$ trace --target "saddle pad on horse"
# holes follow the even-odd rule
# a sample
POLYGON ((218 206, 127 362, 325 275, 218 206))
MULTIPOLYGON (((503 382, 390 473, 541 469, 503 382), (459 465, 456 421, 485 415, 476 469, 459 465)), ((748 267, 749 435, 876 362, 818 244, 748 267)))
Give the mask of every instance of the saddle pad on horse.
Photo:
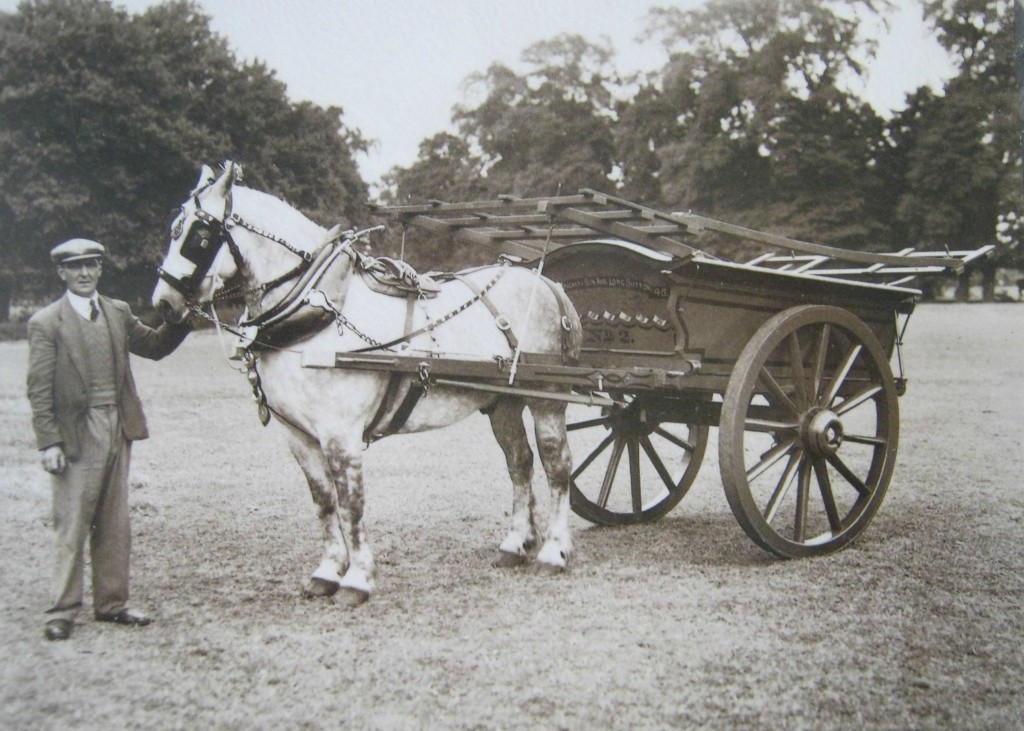
POLYGON ((406 262, 386 257, 375 257, 359 254, 357 258, 357 269, 368 287, 375 292, 392 296, 406 297, 412 295, 418 298, 433 298, 439 293, 440 287, 429 274, 420 274, 406 262))

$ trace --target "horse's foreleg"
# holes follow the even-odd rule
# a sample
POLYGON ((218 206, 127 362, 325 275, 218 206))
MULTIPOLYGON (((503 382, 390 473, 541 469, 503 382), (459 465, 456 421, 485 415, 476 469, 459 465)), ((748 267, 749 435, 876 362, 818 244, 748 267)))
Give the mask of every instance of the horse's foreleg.
POLYGON ((535 516, 535 501, 532 489, 533 463, 533 454, 528 442, 523 422, 524 402, 512 399, 504 399, 498 401, 489 412, 490 423, 496 439, 504 454, 513 487, 512 527, 509 533, 499 546, 499 558, 495 561, 496 566, 515 566, 526 562, 528 553, 536 543, 537 530, 535 516))
POLYGON ((375 574, 375 569, 372 551, 366 539, 362 520, 365 502, 362 469, 362 442, 358 439, 330 438, 321 445, 330 473, 333 478, 337 496, 338 513, 348 553, 349 565, 340 583, 342 601, 351 606, 357 606, 368 599, 373 590, 375 574))
POLYGON ((565 415, 565 405, 557 401, 531 401, 530 408, 534 419, 536 440, 540 458, 546 474, 552 497, 552 505, 545 541, 536 558, 541 565, 557 570, 565 569, 573 547, 572 538, 569 526, 570 488, 572 461, 566 434, 565 415))
POLYGON ((323 555, 319 565, 303 588, 303 594, 308 597, 331 596, 339 589, 342 575, 348 566, 347 554, 338 517, 337 493, 319 444, 300 432, 290 430, 289 447, 305 476, 322 525, 323 555))

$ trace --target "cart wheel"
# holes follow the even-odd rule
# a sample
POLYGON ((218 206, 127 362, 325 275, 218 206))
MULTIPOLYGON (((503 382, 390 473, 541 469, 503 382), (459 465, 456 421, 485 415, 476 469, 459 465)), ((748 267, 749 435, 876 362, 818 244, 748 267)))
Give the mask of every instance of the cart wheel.
POLYGON ((743 350, 725 392, 719 435, 719 456, 725 493, 739 523, 754 542, 769 551, 786 558, 826 554, 843 548, 864 530, 881 504, 894 467, 899 431, 898 396, 887 357, 873 332, 854 314, 836 307, 809 305, 786 310, 765 323, 743 350))
POLYGON ((697 474, 705 451, 709 430, 707 426, 661 422, 651 417, 641 400, 633 398, 626 405, 601 408, 597 413, 590 407, 574 407, 569 410, 567 428, 570 434, 570 445, 577 465, 572 475, 571 506, 577 514, 594 523, 605 525, 624 525, 651 522, 665 515, 685 496, 697 474))

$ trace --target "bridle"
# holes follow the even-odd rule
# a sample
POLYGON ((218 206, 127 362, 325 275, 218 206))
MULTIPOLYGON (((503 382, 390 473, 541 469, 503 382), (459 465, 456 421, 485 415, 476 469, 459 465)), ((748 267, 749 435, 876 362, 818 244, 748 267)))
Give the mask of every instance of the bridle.
MULTIPOLYGON (((232 198, 230 191, 226 194, 224 211, 220 219, 203 208, 199 196, 213 185, 213 180, 204 185, 196 188, 191 195, 194 206, 193 218, 178 252, 180 256, 193 264, 192 271, 177 278, 161 266, 157 266, 158 277, 183 296, 190 310, 196 310, 200 304, 194 299, 201 284, 209 275, 209 271, 223 246, 227 245, 240 272, 241 270, 241 255, 228 230, 228 222, 231 216, 232 198)), ((185 220, 185 209, 184 204, 178 209, 178 214, 172 226, 171 235, 175 239, 181 236, 185 220)))
MULTIPOLYGON (((199 196, 209 185, 194 191, 192 195, 195 211, 187 233, 178 254, 193 264, 191 272, 177 278, 161 266, 157 267, 157 276, 182 295, 189 310, 195 313, 201 313, 203 303, 197 301, 196 296, 203 281, 210 276, 209 271, 222 248, 226 244, 240 275, 244 263, 240 252, 230 233, 230 229, 236 226, 247 230, 285 248, 301 260, 296 266, 271 280, 248 289, 236 286, 211 295, 211 302, 240 298, 253 294, 260 296, 306 273, 324 249, 337 241, 327 241, 314 252, 304 250, 273 234, 254 226, 232 211, 232 199, 229 191, 226 198, 224 216, 220 219, 203 208, 199 196)), ((183 221, 177 220, 171 234, 176 238, 181 235, 183 221)), ((262 315, 240 324, 245 325, 258 325, 267 318, 262 315)))

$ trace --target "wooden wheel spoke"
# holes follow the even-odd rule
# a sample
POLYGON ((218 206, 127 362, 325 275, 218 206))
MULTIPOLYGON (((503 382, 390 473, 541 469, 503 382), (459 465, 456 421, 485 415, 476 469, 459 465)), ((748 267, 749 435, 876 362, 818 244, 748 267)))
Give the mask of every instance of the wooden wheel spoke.
POLYGON ((766 367, 762 367, 759 376, 759 380, 768 390, 778 404, 785 407, 794 415, 799 416, 802 411, 785 392, 766 367))
POLYGON ((823 323, 815 355, 811 378, 812 390, 816 402, 821 406, 821 394, 831 331, 831 327, 829 323, 823 323))
POLYGON ((801 460, 798 472, 798 490, 795 508, 794 529, 794 540, 799 543, 803 543, 806 539, 808 506, 809 502, 810 482, 810 463, 806 458, 801 460))
POLYGON ((645 436, 639 441, 644 451, 668 490, 671 491, 675 490, 677 486, 675 482, 657 453, 654 448, 649 438, 645 436))
POLYGON ((598 505, 604 509, 607 505, 614 479, 624 450, 625 442, 623 437, 616 438, 611 457, 606 469, 597 501, 598 505))
POLYGON ((867 445, 877 447, 885 447, 889 440, 883 436, 877 436, 850 434, 846 434, 842 437, 845 443, 854 443, 867 445))
POLYGON ((799 428, 799 422, 791 422, 775 421, 759 419, 752 419, 748 418, 745 422, 745 429, 750 432, 771 433, 793 431, 799 428))
POLYGON ((640 473, 639 450, 638 441, 634 438, 630 438, 627 443, 628 459, 632 508, 634 513, 640 513, 643 506, 640 473))
POLYGON ((831 454, 826 457, 828 461, 859 494, 863 497, 871 494, 871 489, 835 454, 831 454))
POLYGON ((800 463, 801 454, 798 452, 794 452, 790 455, 790 459, 765 508, 764 515, 766 522, 772 523, 775 518, 779 507, 787 494, 800 463))
POLYGON ((565 429, 568 431, 573 431, 600 426, 607 426, 610 418, 603 416, 598 418, 567 424, 565 429))
POLYGON ((837 415, 842 415, 848 413, 862 404, 878 395, 883 390, 881 385, 876 385, 867 388, 838 404, 834 410, 837 415))
POLYGON ((748 481, 752 482, 767 470, 777 463, 793 450, 797 449, 796 442, 796 437, 786 440, 777 445, 764 454, 759 462, 749 469, 746 474, 748 481))
POLYGON ((817 459, 813 464, 826 515, 831 529, 835 533, 841 529, 841 521, 836 504, 826 464, 823 460, 817 459))
POLYGON ((654 429, 653 432, 688 452, 693 453, 696 448, 694 444, 681 438, 674 434, 659 426, 654 429))
POLYGON ((791 333, 788 339, 790 364, 795 391, 796 404, 805 410, 811 403, 808 393, 804 364, 804 355, 799 339, 799 330, 791 333))
POLYGON ((615 439, 614 434, 610 434, 588 455, 572 473, 571 477, 574 479, 584 472, 589 466, 615 439))
POLYGON ((821 405, 827 407, 834 401, 851 370, 855 362, 860 355, 863 349, 862 344, 856 344, 851 349, 833 378, 825 398, 822 400, 821 405))

